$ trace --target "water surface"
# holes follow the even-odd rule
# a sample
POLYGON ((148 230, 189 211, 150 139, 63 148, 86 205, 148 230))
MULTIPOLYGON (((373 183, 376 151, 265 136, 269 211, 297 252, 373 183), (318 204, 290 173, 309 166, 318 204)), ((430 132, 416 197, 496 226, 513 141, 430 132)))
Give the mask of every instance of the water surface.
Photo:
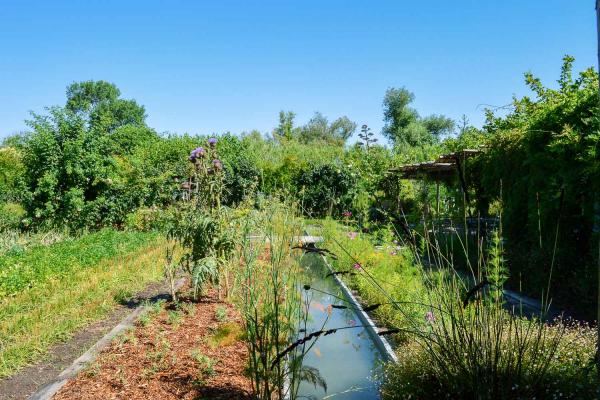
MULTIPOLYGON (((299 387, 299 398, 358 400, 379 399, 377 377, 380 371, 382 356, 371 340, 367 331, 362 328, 356 328, 340 331, 331 335, 318 338, 315 345, 304 359, 304 364, 318 369, 320 374, 326 381, 328 388, 326 393, 321 387, 315 388, 312 384, 304 382, 299 387)), ((320 293, 312 290, 308 292, 303 290, 303 296, 309 296, 311 301, 309 312, 311 318, 308 329, 309 332, 321 329, 323 324, 327 320, 324 330, 351 325, 361 325, 359 317, 351 310, 331 310, 328 306, 332 304, 339 304, 348 305, 341 300, 329 295, 320 293)), ((324 278, 328 271, 320 256, 312 254, 306 254, 301 261, 306 270, 306 277, 302 280, 302 284, 309 284, 313 287, 344 298, 344 296, 332 277, 324 278)))

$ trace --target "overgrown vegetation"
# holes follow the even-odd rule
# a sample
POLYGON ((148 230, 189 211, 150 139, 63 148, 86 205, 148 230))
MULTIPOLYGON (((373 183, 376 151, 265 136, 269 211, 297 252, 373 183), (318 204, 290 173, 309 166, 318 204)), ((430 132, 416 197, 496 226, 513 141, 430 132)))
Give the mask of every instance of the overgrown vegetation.
MULTIPOLYGON (((299 292, 295 244, 302 233, 300 215, 317 220, 327 248, 338 254, 331 264, 357 292, 381 325, 393 331, 401 363, 387 368, 382 392, 386 398, 590 398, 596 395, 597 377, 591 366, 595 340, 592 329, 584 324, 546 320, 547 315, 527 316, 507 307, 502 294, 505 285, 523 290, 544 301, 576 310, 576 314, 591 319, 597 299, 599 180, 597 74, 590 68, 573 77, 573 58, 566 56, 556 89, 548 88, 530 73, 525 76, 534 97, 515 98, 510 107, 487 111, 487 121, 482 130, 440 115, 421 116, 411 105, 415 96, 405 88, 390 88, 383 98, 384 134, 391 146, 377 144, 367 125, 361 126, 360 143, 348 144, 358 125, 344 116, 330 121, 318 112, 305 125, 295 126, 295 113, 282 111, 274 131, 200 136, 158 134, 146 124, 145 109, 134 100, 122 99, 117 86, 103 81, 75 82, 67 88, 65 106, 48 108, 45 115, 33 113, 28 133, 7 138, 0 148, 0 372, 3 377, 37 358, 49 345, 65 337, 162 273, 167 277, 176 306, 168 315, 168 324, 179 325, 186 302, 181 303, 174 283, 183 275, 190 280, 196 302, 212 289, 235 303, 245 319, 242 327, 229 323, 227 309, 216 309, 215 318, 222 325, 212 336, 217 346, 239 328, 249 350, 249 373, 258 399, 296 398, 299 380, 322 382, 317 370, 301 364, 314 336, 298 337, 307 316, 299 292), (443 154, 467 149, 479 150, 444 179, 402 179, 390 168, 433 159, 443 154)), ((199 381, 210 376, 213 363, 198 353, 199 381)), ((163 368, 164 348, 153 355, 156 368, 163 368)))
POLYGON ((543 311, 530 317, 523 313, 520 306, 507 306, 502 295, 501 271, 503 262, 501 249, 492 250, 481 261, 488 276, 498 284, 491 284, 485 275, 476 276, 478 285, 460 276, 434 243, 423 237, 425 244, 419 248, 404 244, 400 246, 386 234, 373 237, 356 233, 353 227, 342 226, 331 221, 324 225, 323 232, 328 248, 338 255, 332 262, 339 274, 360 293, 365 309, 373 310, 381 326, 396 332, 398 364, 390 364, 386 371, 382 397, 391 399, 468 398, 479 399, 592 398, 597 395, 598 386, 597 377, 591 369, 595 353, 596 331, 585 324, 560 320, 545 322, 543 311))
POLYGON ((149 283, 161 278, 164 240, 151 234, 125 233, 102 231, 98 233, 42 247, 34 247, 18 255, 0 256, 4 267, 0 271, 6 271, 2 281, 4 293, 0 302, 0 377, 9 376, 27 364, 38 360, 51 345, 68 338, 80 328, 93 321, 106 316, 115 305, 143 289, 149 283))

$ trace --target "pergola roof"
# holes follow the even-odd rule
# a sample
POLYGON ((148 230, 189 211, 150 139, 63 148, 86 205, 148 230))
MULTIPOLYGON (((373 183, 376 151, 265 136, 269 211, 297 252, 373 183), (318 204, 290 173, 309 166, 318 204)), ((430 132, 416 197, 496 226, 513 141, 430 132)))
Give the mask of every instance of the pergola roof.
POLYGON ((390 173, 398 174, 403 179, 420 179, 427 178, 433 180, 447 180, 454 177, 460 162, 461 162, 482 152, 476 149, 466 149, 460 151, 442 155, 438 157, 435 161, 429 161, 420 163, 410 164, 390 169, 390 173))

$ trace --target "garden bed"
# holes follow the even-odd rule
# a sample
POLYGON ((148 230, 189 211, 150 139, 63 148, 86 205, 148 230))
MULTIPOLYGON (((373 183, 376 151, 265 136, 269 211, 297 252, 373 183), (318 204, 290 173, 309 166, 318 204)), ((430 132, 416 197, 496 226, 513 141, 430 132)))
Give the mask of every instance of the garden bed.
POLYGON ((182 301, 178 307, 162 303, 141 317, 135 327, 120 336, 85 370, 67 384, 55 395, 54 400, 111 398, 144 399, 156 398, 165 399, 191 399, 200 398, 223 399, 251 399, 251 381, 244 375, 248 357, 247 347, 241 339, 241 316, 231 305, 217 299, 216 292, 212 291, 199 302, 182 301))

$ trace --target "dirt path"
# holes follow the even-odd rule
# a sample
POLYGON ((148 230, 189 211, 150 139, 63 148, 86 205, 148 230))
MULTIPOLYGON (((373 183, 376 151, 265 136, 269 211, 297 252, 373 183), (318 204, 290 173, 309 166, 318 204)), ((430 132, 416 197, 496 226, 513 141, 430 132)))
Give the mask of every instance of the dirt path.
POLYGON ((144 300, 157 300, 161 298, 167 298, 167 286, 163 283, 153 283, 126 303, 116 307, 107 318, 93 323, 76 333, 69 339, 50 348, 44 360, 25 368, 13 376, 0 380, 0 400, 9 400, 26 399, 44 385, 50 382, 97 341, 109 331, 144 300))

